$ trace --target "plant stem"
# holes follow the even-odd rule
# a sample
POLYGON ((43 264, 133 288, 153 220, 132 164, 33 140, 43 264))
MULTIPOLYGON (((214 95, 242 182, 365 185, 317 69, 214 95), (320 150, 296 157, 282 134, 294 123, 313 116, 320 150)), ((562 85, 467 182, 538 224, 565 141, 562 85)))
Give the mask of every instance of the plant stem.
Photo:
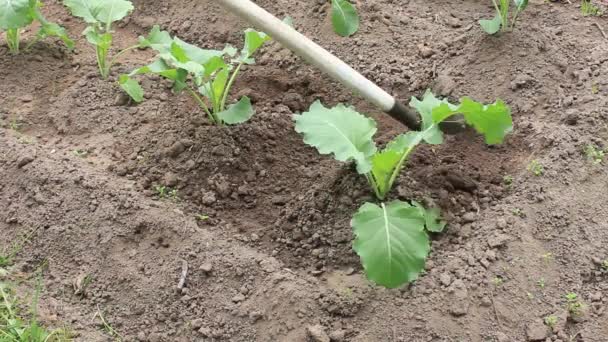
POLYGON ((220 108, 222 112, 225 108, 225 106, 227 99, 228 95, 232 86, 235 81, 236 77, 244 63, 240 62, 236 69, 234 71, 224 91, 222 98, 220 108))
POLYGON ((11 53, 15 55, 19 53, 20 37, 19 29, 8 29, 6 33, 6 38, 9 49, 11 53))
POLYGON ((376 198, 382 201, 385 197, 385 194, 381 194, 377 183, 370 171, 370 173, 365 174, 365 176, 368 181, 368 182, 374 191, 376 198))
POLYGON ((98 65, 100 72, 101 75, 103 79, 107 79, 107 78, 109 74, 109 70, 106 66, 107 50, 97 45, 96 48, 96 54, 98 65))
POLYGON ((213 123, 218 123, 217 119, 209 109, 205 103, 197 93, 188 86, 185 87, 192 96, 206 112, 213 123))

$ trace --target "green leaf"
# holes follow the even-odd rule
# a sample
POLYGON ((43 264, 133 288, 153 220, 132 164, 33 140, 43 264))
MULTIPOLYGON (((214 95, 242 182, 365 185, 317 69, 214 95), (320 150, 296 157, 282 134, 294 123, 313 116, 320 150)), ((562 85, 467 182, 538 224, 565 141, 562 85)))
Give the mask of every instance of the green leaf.
POLYGON ((98 12, 99 14, 101 4, 104 0, 63 0, 63 4, 71 10, 72 15, 78 17, 82 18, 85 22, 91 24, 96 24, 101 22, 97 19, 98 12))
POLYGON ((347 0, 332 0, 332 21, 335 32, 339 35, 345 37, 352 35, 358 31, 359 25, 359 17, 357 13, 356 8, 347 0))
POLYGON ((263 44, 271 39, 271 37, 264 33, 251 29, 245 29, 245 41, 244 46, 241 52, 241 60, 250 62, 246 64, 252 64, 252 61, 248 61, 253 55, 263 44))
POLYGON ((336 161, 356 161, 358 173, 364 174, 370 171, 372 167, 369 159, 377 150, 372 138, 376 131, 376 123, 371 119, 360 114, 353 109, 340 104, 333 108, 329 109, 324 106, 317 100, 306 113, 294 116, 296 132, 303 134, 305 143, 317 148, 319 154, 334 154, 336 161))
POLYGON ((401 156, 397 151, 388 149, 374 155, 371 160, 372 166, 371 172, 378 188, 378 193, 382 196, 390 191, 390 186, 389 182, 393 172, 398 165, 401 158, 401 156))
MULTIPOLYGON (((111 23, 122 19, 128 15, 134 8, 131 2, 126 0, 103 0, 99 11, 97 15, 97 19, 102 23, 105 23, 108 30, 111 24, 111 23)), ((94 0, 90 1, 95 2, 94 0)))
POLYGON ((102 34, 98 33, 96 29, 92 27, 87 27, 84 32, 83 32, 88 42, 96 46, 98 46, 102 49, 107 50, 111 47, 112 41, 112 33, 104 33, 102 34))
POLYGON ((448 103, 447 100, 440 100, 435 97, 431 91, 427 90, 424 95, 422 102, 415 97, 411 97, 410 106, 416 109, 416 110, 420 115, 422 119, 422 125, 421 130, 425 132, 424 140, 430 144, 443 144, 443 134, 433 120, 433 109, 444 103, 448 103))
POLYGON ((441 233, 444 229, 447 223, 442 219, 441 214, 439 208, 434 208, 428 209, 424 208, 421 204, 415 201, 412 201, 412 204, 418 208, 425 219, 425 225, 427 230, 431 232, 437 233, 441 233))
POLYGON ((65 28, 55 23, 52 23, 46 20, 46 19, 40 12, 37 7, 34 11, 34 15, 41 25, 40 29, 37 33, 37 39, 43 39, 50 36, 54 36, 60 38, 69 49, 74 49, 74 40, 70 39, 65 28))
POLYGON ((22 28, 32 23, 33 19, 30 9, 34 7, 37 1, 33 0, 0 0, 0 30, 4 31, 5 30, 22 28))
POLYGON ((489 20, 483 19, 478 21, 484 31, 489 34, 496 34, 501 28, 502 24, 502 20, 500 14, 496 14, 496 15, 493 19, 489 20))
POLYGON ((514 2, 517 8, 517 11, 520 12, 526 9, 528 5, 529 1, 527 0, 514 0, 514 2))
POLYGON ((417 278, 424 268, 425 262, 430 250, 430 246, 428 236, 424 229, 425 219, 418 208, 402 201, 394 201, 387 204, 383 203, 379 206, 371 203, 365 203, 352 218, 351 223, 356 238, 353 244, 353 248, 360 257, 366 274, 369 279, 380 285, 390 288, 396 288, 417 278))
POLYGON ((223 58, 216 56, 215 56, 210 59, 203 65, 204 69, 204 75, 205 77, 209 77, 214 73, 219 70, 226 69, 228 69, 228 65, 225 62, 223 58))
POLYGON ((402 167, 409 154, 422 140, 423 135, 419 132, 408 132, 408 133, 400 135, 388 144, 386 148, 381 152, 374 155, 371 160, 372 164, 372 168, 371 172, 377 186, 378 193, 382 199, 392 189, 393 173, 400 171, 396 169, 402 167))
POLYGON ((466 123, 474 127, 478 133, 483 134, 487 144, 498 144, 502 143, 506 135, 512 131, 513 127, 510 109, 502 100, 498 100, 494 103, 490 105, 484 105, 474 101, 467 97, 463 97, 459 106, 455 106, 444 103, 433 110, 433 120, 438 123, 455 114, 461 114, 464 116, 466 123))
POLYGON ((121 87, 135 102, 139 103, 143 101, 144 92, 142 88, 138 82, 127 75, 119 75, 119 83, 121 87))
POLYGON ((159 26, 155 24, 147 37, 139 36, 139 47, 144 48, 150 47, 155 50, 159 52, 164 52, 168 50, 173 42, 173 40, 170 35, 167 31, 161 31, 159 26))
POLYGON ((174 41, 184 52, 188 59, 195 62, 200 64, 204 64, 208 62, 212 57, 216 56, 220 57, 224 55, 224 51, 214 50, 210 50, 202 49, 194 45, 187 43, 176 37, 175 36, 174 41))
POLYGON ((63 2, 71 11, 73 15, 82 18, 86 23, 93 24, 106 25, 104 29, 109 30, 112 22, 117 21, 122 19, 134 9, 132 3, 126 0, 64 0, 63 2))
POLYGON ((216 114, 222 122, 230 125, 242 123, 248 121, 255 113, 251 104, 250 99, 246 96, 244 96, 236 103, 228 106, 226 110, 216 114))

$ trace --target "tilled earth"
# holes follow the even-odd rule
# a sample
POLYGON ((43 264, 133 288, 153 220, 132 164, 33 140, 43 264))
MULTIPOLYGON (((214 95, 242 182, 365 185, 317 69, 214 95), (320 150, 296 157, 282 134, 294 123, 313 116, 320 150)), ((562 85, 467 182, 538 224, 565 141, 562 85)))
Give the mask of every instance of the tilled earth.
MULTIPOLYGON (((43 324, 52 327, 69 326, 79 341, 110 341, 94 314, 101 311, 124 341, 499 341, 608 341, 608 181, 605 163, 592 163, 584 151, 589 144, 604 150, 608 139, 608 43, 600 29, 608 30, 605 18, 583 17, 575 4, 533 1, 514 32, 493 38, 482 33, 475 21, 492 15, 491 1, 358 1, 363 27, 353 38, 341 38, 332 33, 327 1, 257 1, 278 17, 291 16, 298 29, 404 100, 432 88, 435 93, 453 98, 468 96, 488 103, 500 97, 512 106, 515 128, 504 145, 489 148, 474 133, 449 137, 443 146, 417 149, 391 196, 405 200, 416 199, 440 207, 449 224, 445 233, 435 236, 426 273, 413 284, 397 290, 382 289, 367 282, 351 246, 350 216, 372 194, 351 167, 317 155, 294 131, 291 117, 318 99, 329 105, 347 101, 379 122, 378 141, 386 142, 405 129, 273 42, 267 46, 237 82, 235 95, 250 95, 258 112, 252 121, 235 127, 212 127, 188 95, 173 96, 166 82, 154 77, 142 78, 147 100, 138 106, 128 103, 115 83, 116 76, 150 61, 151 53, 137 50, 116 66, 109 82, 98 79, 93 50, 80 35, 84 27, 56 1, 48 1, 43 13, 66 26, 79 43, 73 54, 51 39, 14 58, 3 44, 0 49, 0 245, 6 251, 15 243, 24 242, 8 279, 20 285, 20 293, 31 291, 31 279, 42 269, 44 286, 39 309, 43 324), (584 307, 579 316, 568 313, 565 294, 576 293, 584 307), (558 317, 553 328, 543 323, 547 316, 558 317), (157 190, 163 185, 170 193, 162 199, 157 190), (539 176, 528 169, 538 164, 539 176)), ((117 28, 115 47, 127 47, 156 24, 187 41, 209 49, 241 44, 244 24, 210 1, 134 1, 136 11, 117 28)))

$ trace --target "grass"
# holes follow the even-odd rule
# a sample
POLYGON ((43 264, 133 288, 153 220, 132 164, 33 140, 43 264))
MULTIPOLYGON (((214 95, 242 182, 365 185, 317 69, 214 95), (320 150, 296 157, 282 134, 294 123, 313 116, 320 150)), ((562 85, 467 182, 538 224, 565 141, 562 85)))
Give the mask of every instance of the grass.
POLYGON ((99 307, 98 305, 96 316, 100 318, 102 325, 103 329, 106 333, 112 337, 115 342, 121 342, 123 341, 122 337, 118 333, 105 318, 103 312, 99 307))
POLYGON ((41 281, 39 277, 37 284, 32 300, 29 314, 22 312, 19 307, 27 306, 20 303, 21 299, 17 297, 13 288, 6 283, 0 283, 0 341, 5 342, 62 342, 73 341, 67 329, 61 329, 49 330, 38 323, 37 310, 39 297, 41 290, 41 281))
POLYGON ((599 7, 594 4, 591 0, 582 0, 581 5, 581 13, 585 16, 600 16, 603 14, 599 7))

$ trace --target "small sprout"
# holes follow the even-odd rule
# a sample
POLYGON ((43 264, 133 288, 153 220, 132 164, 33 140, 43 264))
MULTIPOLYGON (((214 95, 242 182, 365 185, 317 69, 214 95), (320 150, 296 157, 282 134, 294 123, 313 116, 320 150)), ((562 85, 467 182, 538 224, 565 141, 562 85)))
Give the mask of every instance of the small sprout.
POLYGON ((578 295, 575 293, 570 292, 572 293, 567 293, 565 296, 566 300, 566 304, 568 312, 574 317, 577 317, 582 315, 584 307, 584 304, 578 299, 578 295))
POLYGON ((513 216, 514 215, 520 217, 525 217, 525 214, 522 209, 518 208, 516 208, 512 209, 513 216))
POLYGON ((492 283, 496 286, 500 286, 504 284, 504 279, 500 276, 496 276, 492 279, 492 283))
POLYGON ((608 259, 607 259, 603 261, 601 265, 602 269, 605 269, 603 270, 608 271, 608 259))
POLYGON ((196 214, 195 217, 197 220, 201 221, 205 221, 209 219, 210 217, 207 215, 200 214, 196 214))
POLYGON ((541 176, 544 172, 544 167, 536 160, 532 160, 527 169, 531 172, 536 176, 541 176))
POLYGON ((554 315, 549 315, 544 318, 544 321, 546 325, 553 329, 556 325, 558 321, 558 317, 554 315))
POLYGON ((594 84, 593 82, 591 89, 591 93, 595 95, 596 94, 598 94, 600 90, 599 85, 596 81, 594 84))
POLYGON ((554 257, 553 253, 549 252, 542 254, 541 256, 544 262, 548 263, 552 261, 554 258, 554 257))
POLYGON ((163 199, 168 198, 172 200, 177 200, 178 198, 178 190, 173 188, 160 185, 156 185, 154 188, 159 198, 163 199))
POLYGON ((586 155, 587 159, 595 165, 600 164, 603 162, 605 156, 605 152, 603 150, 599 149, 594 145, 589 144, 585 147, 584 151, 585 155, 586 155))
POLYGON ((527 291, 527 295, 528 299, 533 300, 535 297, 532 293, 528 292, 527 291))
POLYGON ((599 7, 594 4, 593 4, 592 0, 582 0, 581 5, 581 13, 585 16, 600 16, 603 14, 599 7))
POLYGON ((9 124, 10 129, 16 132, 19 132, 23 125, 16 119, 12 119, 9 124))
POLYGON ((75 149, 73 152, 77 157, 84 158, 88 156, 88 151, 83 149, 75 149))
POLYGON ((546 285, 546 283, 544 278, 542 278, 537 281, 537 285, 542 289, 544 289, 546 285))
POLYGON ((509 175, 505 175, 503 178, 503 184, 504 184, 509 187, 513 184, 513 180, 514 180, 513 176, 509 175))

